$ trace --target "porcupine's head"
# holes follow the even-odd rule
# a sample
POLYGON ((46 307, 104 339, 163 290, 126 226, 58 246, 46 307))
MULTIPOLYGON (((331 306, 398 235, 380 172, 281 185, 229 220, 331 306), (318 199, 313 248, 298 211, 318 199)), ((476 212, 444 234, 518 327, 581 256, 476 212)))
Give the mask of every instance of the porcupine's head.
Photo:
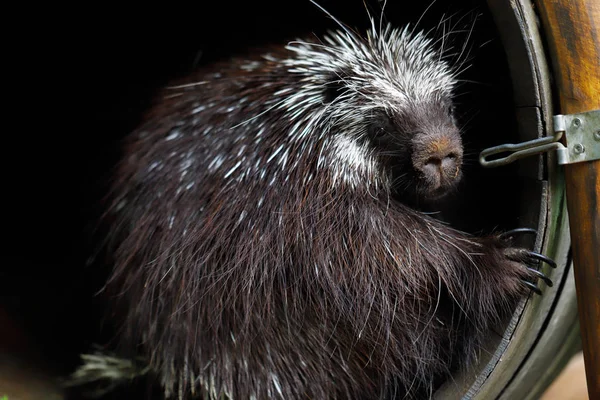
POLYGON ((292 43, 287 47, 299 56, 290 62, 291 71, 304 72, 307 77, 306 87, 316 86, 316 90, 324 91, 323 99, 329 115, 329 131, 334 135, 341 135, 344 145, 338 147, 338 158, 346 158, 356 166, 375 165, 379 172, 385 174, 390 189, 402 199, 414 202, 428 202, 440 199, 453 190, 460 179, 463 150, 461 138, 453 113, 452 90, 456 83, 455 73, 443 56, 442 51, 435 48, 433 40, 420 33, 416 33, 407 28, 400 30, 389 27, 379 31, 374 24, 364 39, 347 30, 329 34, 320 44, 292 43))

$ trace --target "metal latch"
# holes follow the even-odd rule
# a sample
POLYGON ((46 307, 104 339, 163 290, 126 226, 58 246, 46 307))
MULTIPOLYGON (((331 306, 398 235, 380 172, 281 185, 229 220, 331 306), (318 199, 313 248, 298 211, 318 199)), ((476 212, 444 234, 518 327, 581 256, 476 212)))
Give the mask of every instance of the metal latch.
POLYGON ((556 149, 557 161, 561 165, 600 159, 600 109, 577 114, 559 115, 553 116, 554 135, 536 139, 518 144, 504 144, 485 149, 480 153, 479 162, 484 167, 494 167, 508 164, 522 158, 547 152, 556 149), (504 157, 488 160, 488 157, 504 153, 512 153, 504 157), (567 146, 565 147, 560 141, 564 135, 567 146))

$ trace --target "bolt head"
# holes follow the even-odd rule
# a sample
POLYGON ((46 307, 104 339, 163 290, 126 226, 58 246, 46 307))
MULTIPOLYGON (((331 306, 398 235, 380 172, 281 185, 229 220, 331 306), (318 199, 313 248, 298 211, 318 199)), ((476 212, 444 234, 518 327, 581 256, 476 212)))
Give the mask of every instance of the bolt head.
POLYGON ((572 125, 577 128, 581 126, 581 120, 578 118, 574 118, 572 122, 572 125))
POLYGON ((599 130, 595 132, 594 133, 594 138, 596 141, 600 141, 600 130, 599 130))
POLYGON ((573 149, 574 153, 579 154, 581 154, 585 152, 585 150, 584 146, 580 143, 576 143, 573 147, 573 149))

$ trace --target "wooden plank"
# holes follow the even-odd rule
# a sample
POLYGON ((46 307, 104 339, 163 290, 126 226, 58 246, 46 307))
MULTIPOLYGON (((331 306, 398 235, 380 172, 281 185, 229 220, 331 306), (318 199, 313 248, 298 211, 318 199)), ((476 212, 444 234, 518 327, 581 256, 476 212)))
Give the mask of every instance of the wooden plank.
MULTIPOLYGON (((600 197, 600 161, 590 161, 565 166, 566 191, 569 216, 575 279, 577 288, 578 306, 588 388, 590 399, 600 399, 600 197)), ((600 108, 600 0, 536 0, 553 66, 555 82, 562 114, 580 113, 600 108)))

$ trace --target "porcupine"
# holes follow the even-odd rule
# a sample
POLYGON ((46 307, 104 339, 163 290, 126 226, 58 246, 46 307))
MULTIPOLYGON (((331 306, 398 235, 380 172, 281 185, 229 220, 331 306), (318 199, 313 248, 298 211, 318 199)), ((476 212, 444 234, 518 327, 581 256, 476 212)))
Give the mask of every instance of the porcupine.
POLYGON ((512 310, 518 300, 537 288, 536 279, 552 282, 530 265, 530 260, 553 262, 539 254, 513 247, 503 234, 476 237, 456 230, 420 211, 416 205, 439 200, 452 191, 460 180, 463 151, 460 132, 453 115, 453 90, 457 81, 455 70, 425 34, 410 29, 376 28, 374 23, 365 38, 343 28, 324 37, 324 41, 297 41, 259 57, 238 59, 214 65, 164 89, 140 126, 128 138, 125 155, 116 172, 107 219, 112 231, 108 247, 115 266, 106 289, 117 296, 114 308, 122 320, 121 349, 135 349, 130 356, 143 354, 162 384, 166 396, 244 399, 280 398, 355 399, 429 396, 438 381, 447 377, 452 367, 469 362, 489 328, 512 310))

